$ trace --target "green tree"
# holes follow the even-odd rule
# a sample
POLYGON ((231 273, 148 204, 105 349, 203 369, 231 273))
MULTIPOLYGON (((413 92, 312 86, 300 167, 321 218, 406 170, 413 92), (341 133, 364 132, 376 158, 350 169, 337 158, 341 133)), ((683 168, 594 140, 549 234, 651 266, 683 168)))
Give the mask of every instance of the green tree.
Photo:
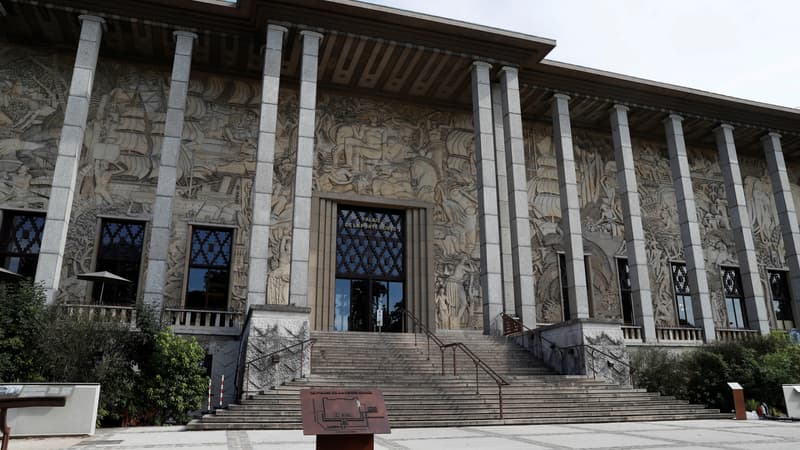
POLYGON ((207 387, 206 371, 200 366, 206 352, 193 337, 187 339, 175 335, 170 331, 162 331, 154 335, 153 344, 153 351, 146 366, 142 367, 142 372, 146 402, 149 407, 148 417, 153 423, 162 424, 171 419, 179 423, 188 422, 188 412, 201 409, 203 397, 207 387))

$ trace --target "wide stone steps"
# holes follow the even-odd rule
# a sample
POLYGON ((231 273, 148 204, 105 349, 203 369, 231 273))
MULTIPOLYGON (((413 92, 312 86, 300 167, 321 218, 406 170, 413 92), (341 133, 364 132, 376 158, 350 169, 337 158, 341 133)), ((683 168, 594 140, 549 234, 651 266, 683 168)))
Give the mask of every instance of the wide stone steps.
POLYGON ((447 349, 444 360, 445 375, 442 375, 442 358, 438 348, 432 343, 429 360, 426 338, 418 334, 416 345, 412 334, 336 333, 313 333, 317 340, 312 353, 312 376, 260 393, 252 393, 238 403, 189 424, 188 429, 301 429, 300 391, 309 388, 321 389, 376 388, 383 392, 392 427, 414 427, 603 422, 642 420, 669 420, 731 417, 696 405, 637 389, 610 384, 583 376, 560 376, 509 339, 488 337, 476 332, 447 332, 439 335, 443 342, 462 342, 511 384, 503 387, 503 420, 499 418, 498 385, 482 371, 478 372, 479 394, 475 392, 475 363, 460 351, 456 352, 456 375, 453 375, 453 352, 447 349))

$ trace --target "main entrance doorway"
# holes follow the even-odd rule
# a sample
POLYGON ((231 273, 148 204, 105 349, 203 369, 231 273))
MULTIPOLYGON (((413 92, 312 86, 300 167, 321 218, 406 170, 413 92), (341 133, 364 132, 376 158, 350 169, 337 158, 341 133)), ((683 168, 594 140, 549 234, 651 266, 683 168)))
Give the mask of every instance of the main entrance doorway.
POLYGON ((335 303, 334 312, 334 330, 339 331, 372 331, 403 332, 403 317, 401 310, 405 304, 404 290, 405 272, 404 211, 358 207, 339 205, 337 215, 335 303))

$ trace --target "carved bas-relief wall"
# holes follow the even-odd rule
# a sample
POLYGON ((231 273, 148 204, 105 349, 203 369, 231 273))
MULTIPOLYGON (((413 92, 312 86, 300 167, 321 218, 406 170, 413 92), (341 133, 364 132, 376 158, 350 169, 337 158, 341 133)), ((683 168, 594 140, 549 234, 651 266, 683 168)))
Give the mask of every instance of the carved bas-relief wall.
MULTIPOLYGON (((622 210, 616 184, 616 167, 609 135, 575 129, 573 133, 585 252, 590 266, 590 294, 592 317, 606 319, 622 319, 616 257, 626 258, 622 210)), ((666 144, 633 139, 633 144, 653 296, 656 326, 677 326, 670 262, 684 261, 675 194, 672 181, 666 144)), ((538 318, 539 323, 552 323, 562 321, 561 298, 557 253, 562 249, 561 215, 555 152, 549 125, 526 123, 526 149, 534 273, 536 281, 538 318)), ((714 320, 718 327, 727 327, 727 319, 722 289, 721 266, 738 266, 727 209, 727 202, 716 150, 691 148, 689 153, 697 210, 706 257, 709 286, 711 290, 714 320)), ((764 159, 741 157, 742 176, 755 236, 759 261, 766 293, 767 268, 784 268, 783 246, 774 201, 764 159)), ((795 193, 800 198, 800 186, 795 193)))
MULTIPOLYGON (((436 110, 416 105, 321 92, 318 99, 314 193, 356 194, 373 198, 377 207, 383 199, 424 201, 433 209, 433 298, 439 329, 482 327, 476 163, 471 114, 436 110)), ((90 283, 74 278, 78 273, 93 271, 100 216, 150 221, 158 174, 170 68, 135 65, 102 58, 98 68, 78 174, 59 301, 87 302, 90 283)), ((251 213, 250 195, 255 167, 261 82, 192 72, 191 76, 178 167, 165 300, 167 307, 183 306, 187 249, 192 224, 223 226, 234 230, 228 310, 245 311, 248 237, 251 213)), ((0 47, 0 207, 45 210, 74 57, 6 45, 0 47)), ((574 141, 585 250, 591 270, 591 312, 595 318, 622 319, 616 258, 626 256, 621 204, 616 185, 616 170, 610 134, 575 129, 574 141)), ((552 129, 545 123, 524 124, 538 323, 555 323, 563 319, 557 253, 562 250, 561 213, 552 129)), ((665 143, 633 140, 657 326, 676 326, 670 261, 683 260, 676 204, 665 143)), ((269 303, 287 304, 291 247, 292 190, 296 155, 297 98, 294 90, 283 89, 280 96, 273 188, 269 270, 266 281, 269 303)), ((690 148, 690 160, 714 306, 714 319, 719 327, 727 324, 718 267, 737 264, 716 150, 690 148)), ((761 270, 785 267, 780 230, 763 157, 741 157, 742 172, 761 270)), ((800 204, 800 164, 788 162, 796 200, 800 204)), ((146 254, 140 272, 145 273, 146 254)))
MULTIPOLYGON (((591 302, 590 307, 593 317, 608 319, 621 319, 622 315, 617 280, 616 257, 625 255, 621 201, 616 190, 616 164, 614 160, 610 133, 606 136, 574 129, 573 134, 584 244, 591 275, 590 296, 591 302)), ((533 255, 533 269, 537 290, 537 315, 539 323, 553 323, 562 321, 561 286, 559 276, 558 253, 563 251, 560 202, 557 173, 557 163, 551 127, 539 123, 526 125, 526 161, 528 169, 528 187, 533 255)))
POLYGON ((441 112, 413 106, 361 98, 344 97, 322 94, 318 102, 318 120, 314 190, 320 192, 372 196, 380 206, 380 198, 423 201, 433 205, 434 296, 438 328, 480 328, 482 324, 482 305, 479 281, 480 259, 477 214, 477 189, 476 158, 473 142, 472 120, 470 115, 441 112))
MULTIPOLYGON (((353 193, 373 197, 377 206, 382 198, 426 201, 434 207, 435 291, 438 326, 445 328, 478 327, 482 324, 475 159, 470 115, 436 111, 409 105, 321 93, 319 97, 314 189, 318 192, 353 193)), ((88 301, 90 283, 76 279, 75 275, 93 270, 100 216, 150 221, 158 172, 169 84, 169 68, 135 65, 104 59, 98 68, 78 175, 59 300, 73 302, 88 301)), ((166 307, 182 307, 190 224, 225 226, 235 229, 231 263, 230 310, 244 311, 247 267, 246 242, 250 225, 250 192, 253 180, 260 90, 259 80, 242 80, 194 72, 191 76, 178 166, 165 299, 166 307)), ((0 48, 0 203, 5 207, 45 209, 73 58, 69 55, 52 55, 15 47, 0 48)), ((274 174, 270 270, 267 282, 270 303, 287 303, 288 291, 297 106, 296 92, 284 89, 281 94, 274 174)), ((141 274, 145 273, 146 254, 142 256, 141 274)))
POLYGON ((69 61, 52 55, 34 52, 20 47, 0 46, 0 206, 7 208, 25 208, 46 210, 57 150, 63 119, 69 80, 69 61))

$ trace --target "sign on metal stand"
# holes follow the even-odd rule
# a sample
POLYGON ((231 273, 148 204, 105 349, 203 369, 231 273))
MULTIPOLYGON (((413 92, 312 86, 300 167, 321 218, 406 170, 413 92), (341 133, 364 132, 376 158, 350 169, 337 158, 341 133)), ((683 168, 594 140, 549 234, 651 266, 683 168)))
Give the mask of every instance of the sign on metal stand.
POLYGON ((342 390, 322 389, 307 389, 300 392, 304 435, 317 435, 316 450, 374 450, 374 434, 390 434, 390 428, 382 391, 370 389, 346 389, 342 390))

